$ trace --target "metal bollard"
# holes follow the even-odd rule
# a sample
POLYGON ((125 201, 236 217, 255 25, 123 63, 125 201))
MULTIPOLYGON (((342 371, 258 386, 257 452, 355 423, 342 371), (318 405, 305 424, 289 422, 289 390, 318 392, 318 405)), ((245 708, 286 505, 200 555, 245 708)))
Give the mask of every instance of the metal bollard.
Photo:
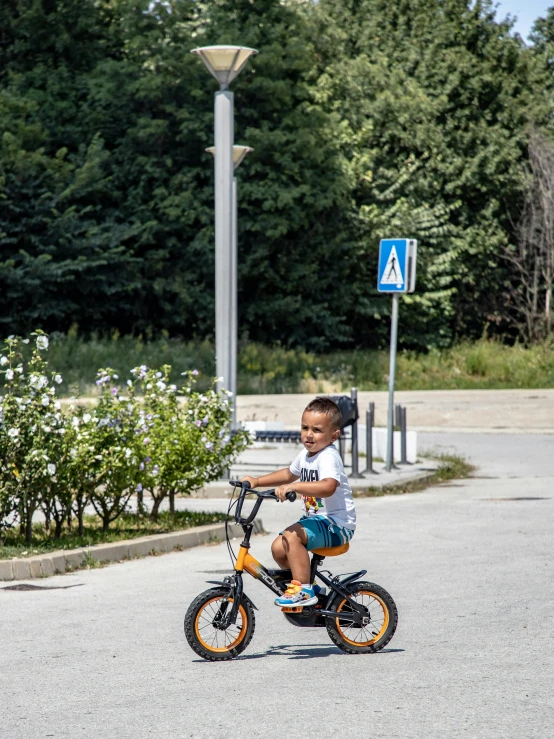
POLYGON ((367 464, 366 468, 363 472, 363 474, 380 474, 375 470, 373 468, 373 437, 372 433, 375 421, 375 403, 371 402, 369 408, 366 413, 366 456, 367 464))
POLYGON ((395 407, 395 427, 400 428, 401 426, 402 420, 401 422, 402 414, 402 407, 400 404, 396 404, 395 407))
POLYGON ((408 464, 407 457, 407 411, 405 407, 403 408, 401 407, 400 419, 401 423, 400 425, 401 439, 401 464, 408 464))
MULTIPOLYGON (((365 476, 359 472, 359 455, 358 432, 358 423, 357 419, 352 426, 351 446, 352 458, 352 468, 351 477, 354 479, 361 479, 365 476)), ((351 400, 357 405, 357 388, 351 388, 351 400)))

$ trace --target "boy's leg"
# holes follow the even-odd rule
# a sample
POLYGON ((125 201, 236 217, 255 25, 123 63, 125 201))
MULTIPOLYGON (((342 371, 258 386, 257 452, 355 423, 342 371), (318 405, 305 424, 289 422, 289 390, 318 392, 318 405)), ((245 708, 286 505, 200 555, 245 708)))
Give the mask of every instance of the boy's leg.
POLYGON ((292 574, 292 580, 284 594, 275 600, 275 604, 281 607, 302 607, 316 604, 318 599, 310 580, 310 560, 307 548, 308 536, 303 524, 297 523, 284 530, 279 543, 275 542, 274 555, 280 565, 290 567, 292 574), (280 548, 282 548, 284 559, 280 559, 280 548))
POLYGON ((283 545, 283 536, 279 535, 273 542, 271 547, 272 555, 274 559, 278 566, 282 569, 289 569, 287 558, 283 545))
POLYGON ((285 566, 291 569, 293 579, 303 583, 310 583, 310 560, 308 550, 305 548, 308 540, 306 530, 301 524, 297 523, 287 527, 280 538, 282 543, 283 550, 287 564, 285 566))

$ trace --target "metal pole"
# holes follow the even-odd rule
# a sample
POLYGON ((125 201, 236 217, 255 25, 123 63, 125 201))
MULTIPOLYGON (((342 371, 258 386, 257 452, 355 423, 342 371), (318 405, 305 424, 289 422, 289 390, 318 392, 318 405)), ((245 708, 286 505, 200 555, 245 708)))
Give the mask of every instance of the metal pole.
POLYGON ((395 375, 397 344, 398 324, 399 302, 399 294, 393 294, 392 299, 391 333, 390 348, 389 381, 388 425, 387 432, 387 446, 386 471, 391 471, 394 465, 394 453, 393 449, 394 441, 394 395, 395 375))
MULTIPOLYGON (((359 472, 359 460, 358 437, 358 421, 356 420, 352 426, 352 444, 351 448, 352 452, 352 470, 351 477, 355 479, 360 479, 365 476, 359 472)), ((357 388, 351 388, 351 399, 355 404, 357 410, 357 388)))
POLYGON ((232 197, 233 201, 232 214, 233 218, 232 237, 231 260, 231 273, 230 277, 231 299, 230 338, 230 380, 228 390, 233 393, 231 398, 232 406, 232 429, 237 429, 237 412, 236 408, 237 394, 237 361, 238 339, 238 302, 237 293, 238 289, 237 285, 238 277, 238 216, 237 193, 237 178, 233 177, 232 197))
POLYGON ((215 295, 216 309, 215 314, 216 376, 223 379, 217 383, 217 390, 229 389, 231 378, 230 374, 231 294, 231 277, 233 216, 232 212, 234 119, 233 118, 233 94, 228 90, 221 90, 215 94, 215 146, 216 150, 215 161, 215 295))

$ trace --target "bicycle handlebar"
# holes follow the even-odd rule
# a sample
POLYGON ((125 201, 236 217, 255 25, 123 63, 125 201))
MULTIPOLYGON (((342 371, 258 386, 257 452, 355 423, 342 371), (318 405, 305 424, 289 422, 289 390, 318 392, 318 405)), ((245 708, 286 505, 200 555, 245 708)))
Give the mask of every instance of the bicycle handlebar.
MULTIPOLYGON (((258 512, 264 498, 272 498, 278 501, 279 499, 275 494, 275 489, 268 490, 259 492, 251 489, 251 484, 247 481, 228 481, 235 487, 241 486, 241 491, 237 503, 237 507, 235 515, 235 521, 237 524, 248 525, 254 520, 258 512), (259 496, 250 515, 245 519, 241 518, 242 509, 247 490, 259 496)), ((298 495, 293 491, 289 491, 286 495, 287 500, 294 502, 298 495)))

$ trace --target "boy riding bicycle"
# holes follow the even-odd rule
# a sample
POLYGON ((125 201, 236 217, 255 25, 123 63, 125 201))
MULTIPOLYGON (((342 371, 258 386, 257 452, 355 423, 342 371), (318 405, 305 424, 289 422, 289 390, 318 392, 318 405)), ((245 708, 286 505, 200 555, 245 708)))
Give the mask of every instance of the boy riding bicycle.
POLYGON ((253 488, 277 486, 275 493, 282 503, 291 490, 302 496, 305 512, 301 519, 281 532, 272 545, 272 555, 281 569, 291 569, 293 579, 284 596, 276 599, 275 604, 282 607, 303 607, 318 603, 314 586, 310 581, 310 561, 308 552, 318 548, 338 546, 351 541, 356 525, 356 515, 350 487, 339 452, 333 445, 340 435, 341 413, 336 404, 328 398, 317 398, 308 404, 302 416, 301 437, 304 448, 289 467, 257 478, 246 476, 242 481, 248 481, 253 488))

